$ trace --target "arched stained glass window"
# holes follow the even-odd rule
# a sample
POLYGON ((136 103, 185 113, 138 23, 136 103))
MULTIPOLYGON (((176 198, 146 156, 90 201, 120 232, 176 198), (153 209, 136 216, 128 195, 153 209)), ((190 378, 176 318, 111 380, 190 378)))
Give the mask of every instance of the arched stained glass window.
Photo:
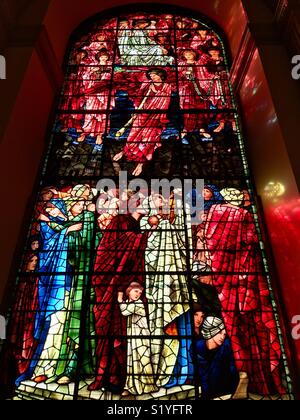
POLYGON ((16 397, 23 399, 137 399, 142 400, 238 398, 291 398, 291 387, 255 200, 255 195, 247 164, 236 106, 229 81, 229 66, 223 39, 206 20, 170 14, 140 13, 122 14, 118 18, 97 19, 80 29, 72 43, 49 148, 17 283, 15 303, 12 308, 9 332, 10 357, 14 359, 16 368, 16 397))

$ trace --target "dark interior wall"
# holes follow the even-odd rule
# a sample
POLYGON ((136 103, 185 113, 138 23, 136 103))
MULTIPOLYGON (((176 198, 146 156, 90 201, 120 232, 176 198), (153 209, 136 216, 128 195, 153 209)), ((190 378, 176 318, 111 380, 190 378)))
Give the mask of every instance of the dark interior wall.
MULTIPOLYGON (((254 41, 261 64, 261 74, 266 77, 260 81, 265 85, 270 94, 278 126, 283 138, 282 142, 287 152, 289 161, 297 184, 297 189, 292 189, 292 180, 290 177, 287 186, 287 195, 297 193, 300 186, 299 146, 297 138, 295 134, 298 130, 298 124, 300 100, 300 82, 292 79, 292 66, 290 52, 286 45, 285 39, 286 25, 285 20, 276 12, 274 16, 264 2, 260 1, 254 2, 250 0, 242 0, 248 17, 249 23, 249 30, 254 41)), ((282 168, 281 155, 275 153, 277 145, 276 143, 271 155, 265 164, 267 165, 263 171, 268 171, 271 178, 280 176, 284 169, 282 168), (276 165, 269 165, 269 161, 276 162, 276 165)), ((279 0, 277 10, 283 10, 284 4, 295 4, 291 1, 279 0)), ((293 16, 300 8, 300 2, 294 10, 291 8, 284 16, 288 15, 293 16)), ((283 166, 286 170, 286 174, 291 175, 283 162, 283 166)), ((267 153, 267 149, 262 150, 263 154, 267 153)), ((255 150, 255 140, 253 140, 254 150, 255 150)), ((251 139, 248 144, 252 147, 251 139)), ((251 81, 253 74, 248 78, 251 81)), ((300 51, 300 38, 298 46, 300 51)), ((297 25, 300 26, 300 18, 297 25)), ((297 35, 294 42, 297 43, 297 35)), ((262 180, 258 178, 258 183, 262 180)), ((262 102, 261 106, 263 106, 263 97, 262 102)))

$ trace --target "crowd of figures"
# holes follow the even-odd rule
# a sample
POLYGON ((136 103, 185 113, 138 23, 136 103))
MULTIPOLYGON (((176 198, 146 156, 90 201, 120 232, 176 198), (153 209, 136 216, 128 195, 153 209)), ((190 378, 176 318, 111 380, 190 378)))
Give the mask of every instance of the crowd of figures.
MULTIPOLYGON (((58 131, 69 134, 73 144, 90 143, 94 145, 94 153, 101 152, 104 139, 123 140, 125 144, 121 151, 110 157, 114 163, 122 160, 135 163, 132 173, 135 177, 141 174, 145 163, 151 161, 155 150, 161 146, 163 139, 174 138, 187 140, 190 133, 197 133, 200 138, 208 139, 212 136, 207 132, 211 117, 211 112, 231 107, 230 94, 221 44, 216 35, 204 25, 192 20, 172 19, 169 15, 158 18, 151 16, 135 16, 134 18, 109 21, 91 35, 75 45, 72 55, 60 105, 60 116, 58 120, 58 131)), ((217 133, 224 129, 225 117, 218 114, 217 123, 213 130, 217 133)))
POLYGON ((200 385, 202 398, 214 398, 222 395, 247 396, 248 391, 261 395, 284 394, 281 348, 267 280, 260 253, 257 231, 251 211, 251 203, 248 191, 231 188, 220 189, 215 185, 206 185, 203 191, 192 190, 192 200, 199 194, 204 198, 204 209, 198 213, 199 224, 191 225, 189 208, 184 208, 182 191, 176 189, 167 197, 158 194, 144 195, 140 192, 131 212, 119 212, 120 208, 135 195, 129 189, 120 196, 118 189, 98 193, 88 184, 62 188, 48 187, 42 190, 36 207, 26 254, 18 282, 9 335, 10 350, 17 367, 17 385, 26 380, 42 383, 68 384, 77 380, 89 380, 89 390, 105 389, 117 394, 138 395, 153 393, 161 389, 187 385, 200 385), (167 203, 169 211, 163 211, 167 203))

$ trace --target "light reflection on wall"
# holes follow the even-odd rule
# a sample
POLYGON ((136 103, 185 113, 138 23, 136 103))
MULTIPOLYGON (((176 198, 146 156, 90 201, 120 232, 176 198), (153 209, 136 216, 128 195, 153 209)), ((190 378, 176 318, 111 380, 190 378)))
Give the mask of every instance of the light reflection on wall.
POLYGON ((277 202, 281 196, 282 197, 285 194, 286 190, 285 186, 280 182, 276 181, 271 181, 265 186, 264 191, 264 197, 266 200, 270 200, 273 202, 277 202))
POLYGON ((298 194, 298 190, 294 175, 291 166, 285 142, 275 109, 259 54, 256 48, 243 83, 240 90, 240 99, 243 111, 244 131, 245 131, 248 147, 248 154, 250 167, 254 176, 258 194, 262 197, 264 207, 268 200, 264 194, 264 190, 267 184, 271 181, 280 181, 284 186, 286 191, 285 196, 294 197, 298 194))
POLYGON ((278 120, 277 116, 278 115, 274 114, 268 119, 267 124, 270 125, 277 124, 278 120))
MULTIPOLYGON (((273 252, 275 258, 277 273, 281 279, 281 300, 285 307, 287 315, 290 323, 295 315, 300 315, 300 220, 300 196, 297 197, 289 200, 283 198, 274 203, 271 199, 265 209, 265 218, 267 224, 273 252)), ((300 339, 294 341, 297 351, 298 359, 300 362, 300 339)), ((290 327, 292 331, 292 323, 290 327)))

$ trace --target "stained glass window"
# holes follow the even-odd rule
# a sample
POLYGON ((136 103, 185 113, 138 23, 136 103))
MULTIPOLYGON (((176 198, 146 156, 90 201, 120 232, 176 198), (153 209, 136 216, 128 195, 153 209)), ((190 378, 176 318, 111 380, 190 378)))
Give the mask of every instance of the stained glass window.
POLYGON ((10 356, 16 365, 16 399, 167 400, 249 398, 291 398, 291 385, 258 215, 254 189, 249 171, 235 102, 229 80, 229 65, 223 41, 216 31, 203 20, 171 14, 134 13, 94 22, 85 26, 73 41, 67 63, 65 80, 60 97, 23 260, 19 272, 9 331, 10 356), (154 179, 176 181, 167 193, 161 186, 155 193, 149 183, 154 179), (121 184, 120 176, 125 174, 130 181, 144 180, 144 188, 121 184), (202 202, 201 208, 193 205, 202 202))

